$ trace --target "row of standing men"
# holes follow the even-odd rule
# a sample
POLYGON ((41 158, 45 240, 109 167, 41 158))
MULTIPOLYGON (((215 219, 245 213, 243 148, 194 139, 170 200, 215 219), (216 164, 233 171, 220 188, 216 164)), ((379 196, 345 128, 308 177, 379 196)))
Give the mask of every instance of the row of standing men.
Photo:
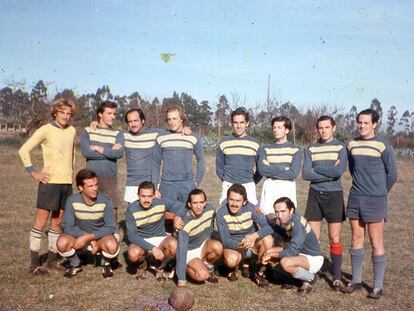
MULTIPOLYGON (((391 146, 374 132, 378 122, 378 116, 375 111, 368 109, 359 113, 357 119, 360 136, 349 143, 348 147, 335 139, 335 121, 327 115, 318 119, 316 124, 319 140, 304 151, 303 179, 311 181, 305 216, 318 240, 323 217, 328 221, 331 260, 333 264, 333 286, 349 293, 360 288, 364 250, 363 246, 365 227, 367 225, 373 247, 374 285, 371 294, 376 297, 381 297, 386 258, 383 242, 384 221, 387 217, 387 194, 396 179, 396 166, 391 146), (340 283, 342 257, 341 224, 345 219, 343 193, 340 178, 346 168, 348 159, 353 182, 348 200, 347 215, 350 220, 354 243, 350 249, 353 273, 352 282, 346 287, 340 283)), ((127 163, 127 176, 124 200, 130 203, 137 200, 138 186, 144 181, 151 180, 155 186, 155 198, 163 198, 186 202, 190 191, 199 185, 205 172, 204 157, 200 139, 184 126, 185 115, 180 107, 172 106, 167 109, 166 120, 169 130, 148 129, 144 126, 145 117, 141 109, 132 109, 125 115, 128 131, 119 131, 111 127, 116 117, 116 104, 104 101, 97 112, 98 122, 82 132, 80 144, 82 152, 87 161, 86 166, 96 172, 99 182, 99 189, 112 199, 117 224, 117 210, 120 205, 118 196, 116 175, 117 171, 116 161, 125 151, 127 163), (192 167, 193 154, 197 160, 197 169, 194 175, 192 167)), ((259 208, 272 226, 278 218, 273 209, 275 200, 281 197, 288 197, 296 207, 296 187, 295 180, 301 169, 302 153, 299 147, 289 142, 287 138, 292 126, 291 121, 286 117, 281 116, 273 119, 271 124, 275 143, 260 146, 257 140, 247 134, 249 115, 243 108, 237 108, 231 115, 233 134, 223 138, 218 146, 216 156, 216 174, 222 182, 221 204, 228 195, 227 191, 234 184, 242 184, 246 190, 248 202, 257 206, 255 185, 263 176, 268 177, 264 183, 259 208)), ((68 124, 73 112, 73 104, 65 100, 59 100, 52 105, 53 121, 39 129, 22 147, 19 152, 27 171, 40 182, 38 196, 38 213, 30 235, 30 248, 32 252, 31 271, 43 271, 36 257, 40 244, 40 239, 51 210, 52 220, 48 234, 50 247, 48 265, 52 267, 56 256, 56 244, 62 216, 62 203, 71 190, 75 130, 68 124), (29 151, 38 144, 42 144, 44 159, 44 170, 38 173, 32 168, 29 151), (52 184, 65 189, 51 189, 52 184)))

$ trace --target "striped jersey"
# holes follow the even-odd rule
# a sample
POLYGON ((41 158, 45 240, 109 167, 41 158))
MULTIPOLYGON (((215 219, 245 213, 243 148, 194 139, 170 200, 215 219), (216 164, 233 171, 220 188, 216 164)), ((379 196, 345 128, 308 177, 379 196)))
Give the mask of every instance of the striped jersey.
POLYGON ((189 209, 183 218, 184 224, 184 228, 178 231, 178 247, 176 255, 177 263, 176 269, 178 280, 186 280, 186 269, 187 251, 200 247, 202 243, 210 238, 214 228, 215 209, 212 204, 207 204, 201 216, 197 217, 193 217, 189 209))
POLYGON ((146 238, 162 236, 166 236, 165 227, 165 219, 164 215, 166 211, 178 213, 183 207, 181 202, 163 199, 155 199, 149 208, 146 209, 141 206, 137 200, 128 206, 126 213, 126 223, 128 239, 130 242, 135 244, 146 250, 150 250, 155 246, 143 240, 146 238))
POLYGON ((311 181, 310 188, 319 191, 331 192, 338 191, 342 191, 343 189, 340 178, 344 172, 347 165, 347 152, 346 145, 335 139, 329 142, 316 142, 305 150, 304 161, 302 175, 304 180, 311 181))
POLYGON ((350 194, 360 196, 386 196, 397 179, 397 168, 392 146, 381 137, 376 136, 370 139, 357 138, 348 143, 348 151, 349 169, 352 176, 352 186, 350 190, 350 194))
POLYGON ((30 173, 34 171, 30 157, 30 151, 38 145, 41 145, 43 157, 43 167, 41 171, 49 175, 49 183, 54 184, 72 184, 74 160, 74 143, 76 132, 75 128, 72 125, 65 128, 61 128, 57 126, 55 120, 37 129, 32 136, 25 142, 18 152, 21 159, 26 169, 26 171, 30 173))
POLYGON ((258 212, 255 206, 249 202, 242 206, 236 214, 230 214, 227 204, 227 200, 225 200, 217 211, 216 218, 217 225, 221 240, 223 244, 224 248, 228 248, 236 250, 239 249, 238 245, 246 235, 256 232, 256 225, 259 229, 257 232, 260 238, 262 238, 273 233, 272 229, 269 225, 264 215, 258 212))
POLYGON ((71 235, 77 238, 87 233, 91 233, 95 235, 96 239, 99 239, 106 236, 114 234, 116 229, 114 213, 111 199, 103 193, 99 193, 95 201, 92 205, 88 205, 84 201, 81 193, 77 193, 69 197, 66 202, 64 216, 62 226, 63 232, 71 235))
POLYGON ((86 167, 96 172, 97 176, 114 176, 117 172, 117 159, 122 157, 124 150, 124 137, 120 131, 110 128, 102 128, 98 127, 95 131, 88 127, 83 130, 80 139, 80 145, 82 154, 86 159, 86 167), (104 148, 103 154, 97 152, 90 149, 90 145, 97 145, 104 148), (119 149, 111 149, 116 144, 120 144, 123 146, 119 149))
POLYGON ((259 143, 257 139, 251 136, 237 137, 233 134, 228 136, 223 137, 216 151, 216 174, 220 180, 232 183, 240 183, 240 184, 252 182, 258 183, 262 177, 256 172, 254 171, 257 160, 257 152, 259 148, 259 143))
POLYGON ((160 182, 160 176, 161 162, 162 164, 162 173, 161 180, 164 181, 170 182, 194 180, 197 185, 200 184, 205 172, 205 159, 201 143, 198 137, 194 134, 188 135, 183 135, 182 133, 168 132, 166 134, 160 135, 156 138, 156 143, 153 155, 153 159, 152 182, 157 186, 160 182), (193 173, 192 164, 193 155, 195 155, 197 162, 196 174, 193 173))
POLYGON ((288 257, 297 256, 301 253, 313 256, 323 256, 320 246, 319 242, 316 237, 315 233, 314 233, 306 219, 298 213, 294 213, 288 223, 282 226, 278 226, 277 231, 282 230, 283 234, 288 237, 289 241, 284 249, 280 253, 280 258, 288 257))
POLYGON ((300 147, 295 145, 290 142, 285 142, 281 144, 274 143, 260 146, 258 154, 258 169, 260 174, 268 178, 280 180, 295 180, 300 172, 302 156, 300 147), (266 160, 270 164, 268 165, 262 161, 266 160))

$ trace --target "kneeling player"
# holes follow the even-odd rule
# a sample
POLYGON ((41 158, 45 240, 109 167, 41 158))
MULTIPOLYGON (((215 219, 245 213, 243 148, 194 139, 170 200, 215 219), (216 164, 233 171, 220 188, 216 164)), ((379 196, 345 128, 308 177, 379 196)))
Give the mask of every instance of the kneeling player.
POLYGON ((324 258, 320 248, 319 243, 313 231, 305 218, 295 212, 296 209, 294 204, 288 197, 283 197, 276 200, 274 204, 274 208, 277 220, 280 225, 276 227, 277 231, 281 232, 290 239, 285 248, 279 247, 275 247, 267 250, 261 259, 263 264, 280 262, 281 267, 287 272, 297 279, 302 280, 302 286, 298 291, 305 294, 310 292, 315 279, 315 275, 323 265, 324 258))
POLYGON ((213 205, 207 204, 207 200, 205 192, 199 189, 193 189, 189 194, 187 204, 190 209, 183 217, 183 227, 178 233, 177 265, 176 269, 178 280, 178 286, 186 286, 186 272, 194 280, 198 282, 203 282, 207 280, 216 284, 218 280, 214 273, 214 263, 222 256, 223 250, 222 244, 218 241, 210 238, 213 231, 215 212, 213 205))
POLYGON ((100 252, 102 255, 102 273, 104 278, 113 276, 110 264, 111 260, 116 257, 119 251, 118 243, 114 236, 115 228, 115 219, 111 199, 104 194, 98 192, 98 184, 97 177, 94 171, 87 169, 81 169, 76 176, 76 185, 80 192, 68 198, 65 208, 63 223, 63 233, 59 238, 57 242, 57 247, 61 256, 68 258, 71 265, 64 274, 65 277, 72 277, 82 270, 80 260, 76 252, 91 246, 92 255, 100 252))
MULTIPOLYGON (((247 194, 245 188, 239 184, 234 184, 227 190, 227 200, 225 200, 217 212, 216 218, 219 234, 224 247, 223 255, 225 264, 231 271, 228 276, 229 281, 236 281, 238 278, 237 269, 239 264, 243 259, 243 266, 242 275, 245 277, 250 277, 250 272, 249 267, 253 254, 257 254, 260 260, 266 249, 273 245, 272 230, 268 224, 264 215, 257 214, 255 206, 247 201, 247 194)), ((265 266, 261 266, 259 272, 255 273, 253 277, 254 282, 261 287, 268 286, 269 282, 264 277, 265 266)))
POLYGON ((128 248, 128 258, 130 266, 138 264, 137 279, 144 278, 146 264, 144 260, 148 255, 152 255, 155 259, 156 271, 156 279, 159 281, 165 281, 164 270, 165 265, 176 256, 177 242, 175 238, 166 234, 165 229, 165 212, 168 211, 175 214, 183 205, 170 200, 155 199, 155 187, 152 182, 146 181, 140 184, 138 190, 138 200, 129 205, 126 212, 126 223, 128 239, 131 243, 128 248))

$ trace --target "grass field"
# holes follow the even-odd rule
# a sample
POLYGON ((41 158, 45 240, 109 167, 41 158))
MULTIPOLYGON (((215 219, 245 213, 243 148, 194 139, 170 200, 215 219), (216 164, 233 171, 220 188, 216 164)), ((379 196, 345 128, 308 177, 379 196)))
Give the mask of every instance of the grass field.
MULTIPOLYGON (((72 279, 64 279, 61 273, 55 272, 45 277, 32 277, 27 273, 29 264, 28 235, 35 213, 35 205, 37 184, 25 173, 18 157, 16 148, 2 145, 0 151, 0 231, 0 311, 7 310, 134 310, 138 302, 148 298, 155 299, 164 299, 175 285, 171 281, 162 286, 157 284, 153 275, 147 274, 146 280, 138 281, 123 268, 114 272, 114 278, 103 280, 100 269, 90 265, 86 266, 83 272, 72 279)), ((241 278, 236 283, 229 283, 226 278, 220 277, 220 284, 189 285, 196 297, 195 310, 365 310, 412 310, 414 306, 414 251, 411 243, 414 236, 413 190, 414 182, 414 160, 399 161, 399 179, 391 192, 389 199, 389 219, 386 225, 386 247, 389 257, 385 280, 385 295, 378 301, 368 300, 366 290, 349 295, 333 292, 323 279, 319 280, 313 292, 307 296, 300 296, 294 290, 282 291, 279 285, 273 285, 268 288, 260 289, 249 280, 241 278)), ((214 157, 210 155, 207 158, 207 169, 202 188, 206 189, 209 200, 216 205, 219 195, 220 184, 215 176, 214 157)), ((368 288, 372 283, 372 273, 369 242, 365 259, 363 279, 368 288)), ((308 187, 307 183, 299 179, 298 184, 299 211, 303 214, 308 187)), ((125 175, 125 164, 122 159, 119 165, 119 188, 122 192, 125 175)), ((343 233, 344 247, 350 247, 350 234, 349 225, 345 223, 343 233)), ((349 255, 345 252, 343 268, 345 276, 349 277, 351 271, 349 255)), ((33 155, 35 166, 39 167, 42 158, 38 149, 33 155)), ((326 225, 321 239, 324 253, 328 254, 326 239, 326 225)), ((350 185, 350 177, 347 173, 343 178, 346 195, 350 185)), ((77 160, 77 170, 85 164, 79 156, 77 160)), ((47 252, 46 238, 42 244, 42 254, 47 252)), ((126 206, 123 205, 121 219, 123 219, 126 206)), ((126 245, 122 243, 122 251, 126 251, 126 245)))

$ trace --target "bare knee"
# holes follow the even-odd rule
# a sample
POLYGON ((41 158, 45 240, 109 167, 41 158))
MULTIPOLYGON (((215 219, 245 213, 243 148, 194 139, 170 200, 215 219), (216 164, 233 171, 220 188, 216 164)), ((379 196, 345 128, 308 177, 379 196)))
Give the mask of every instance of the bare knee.
POLYGON ((240 263, 241 259, 241 254, 237 253, 235 252, 237 251, 229 252, 224 251, 224 261, 225 265, 229 268, 236 268, 239 263, 240 263))
POLYGON ((58 239, 56 245, 57 243, 57 248, 59 252, 65 252, 69 251, 72 247, 71 239, 69 239, 67 235, 60 235, 58 239))
POLYGON ((209 274, 207 270, 208 269, 203 269, 196 272, 196 281, 202 282, 208 279, 209 278, 209 274))
POLYGON ((289 257, 285 257, 280 260, 280 263, 282 267, 285 271, 290 272, 294 266, 292 261, 289 257))
POLYGON ((132 262, 137 262, 143 260, 145 255, 145 251, 141 248, 132 244, 131 244, 128 249, 128 259, 132 262))
POLYGON ((117 252, 118 248, 118 243, 115 238, 111 236, 110 238, 106 239, 103 246, 105 250, 106 251, 111 254, 113 254, 117 252))
POLYGON ((218 257, 222 256, 223 252, 223 248, 224 249, 222 244, 218 241, 213 241, 212 244, 211 248, 212 250, 218 257))
POLYGON ((177 240, 174 238, 170 237, 167 239, 169 239, 167 243, 167 255, 171 257, 175 256, 176 255, 177 245, 177 240))

